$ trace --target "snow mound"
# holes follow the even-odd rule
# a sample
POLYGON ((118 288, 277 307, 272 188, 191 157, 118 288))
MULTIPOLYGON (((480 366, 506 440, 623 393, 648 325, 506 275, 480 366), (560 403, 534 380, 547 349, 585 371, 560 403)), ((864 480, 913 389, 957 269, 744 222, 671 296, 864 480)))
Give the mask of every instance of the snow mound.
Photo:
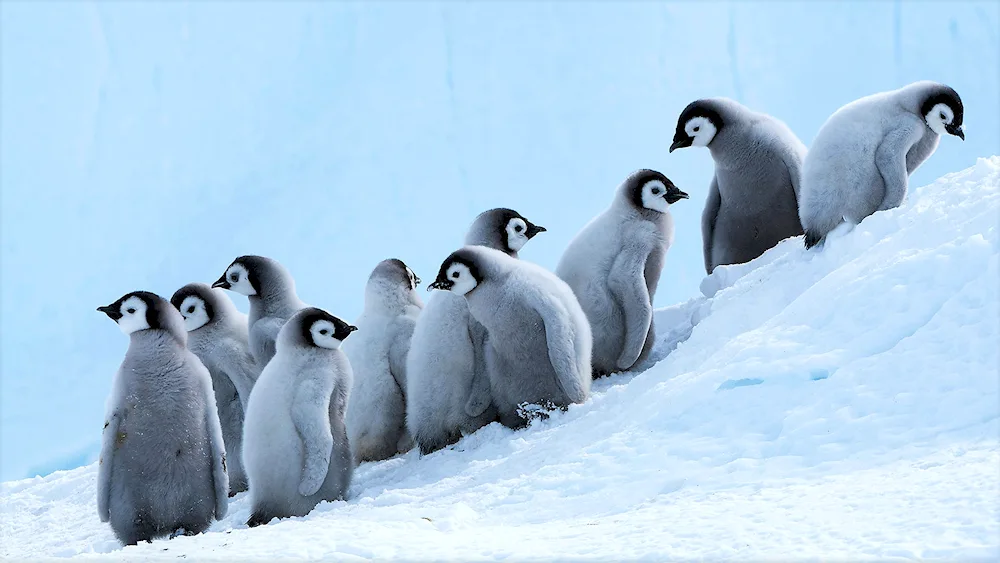
POLYGON ((322 503, 312 514, 249 530, 243 525, 250 511, 246 493, 233 500, 228 517, 205 534, 121 549, 95 513, 95 465, 2 485, 2 556, 20 558, 79 556, 115 559, 395 558, 418 559, 672 559, 907 558, 1000 559, 1000 475, 1000 404, 998 400, 1000 318, 998 257, 1000 250, 1000 157, 992 157, 913 192, 904 207, 874 215, 818 250, 804 251, 800 237, 785 241, 751 264, 723 268, 703 285, 708 295, 656 313, 660 336, 655 365, 639 375, 621 374, 597 382, 592 400, 517 433, 493 424, 449 449, 421 458, 416 452, 358 469, 349 502, 322 503))

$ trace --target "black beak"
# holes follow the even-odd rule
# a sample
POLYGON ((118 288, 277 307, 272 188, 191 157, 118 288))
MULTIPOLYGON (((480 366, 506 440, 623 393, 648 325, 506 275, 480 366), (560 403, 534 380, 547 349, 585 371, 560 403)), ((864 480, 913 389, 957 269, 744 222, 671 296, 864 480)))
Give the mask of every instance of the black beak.
POLYGON ((122 314, 112 305, 98 307, 96 310, 100 312, 105 313, 108 317, 117 322, 122 318, 122 314))
POLYGON ((664 195, 665 198, 669 204, 673 204, 682 199, 688 199, 690 195, 680 190, 676 186, 670 185, 667 189, 664 195))
POLYGON ((679 139, 675 137, 675 138, 668 151, 672 153, 675 149, 690 147, 693 142, 693 138, 689 137, 684 137, 679 139))
POLYGON ((427 286, 427 291, 430 291, 434 289, 445 290, 449 290, 453 287, 454 283, 449 280, 445 279, 439 279, 427 286))
POLYGON ((231 289, 231 285, 226 279, 225 274, 223 274, 218 280, 211 285, 212 289, 213 288, 231 289))
POLYGON ((348 325, 346 328, 346 330, 350 333, 358 330, 358 327, 352 325, 348 325))
POLYGON ((547 229, 541 226, 529 223, 528 224, 526 232, 526 236, 529 240, 539 233, 548 231, 547 229))
POLYGON ((415 273, 414 275, 414 283, 415 285, 419 285, 422 281, 415 273))
POLYGON ((964 130, 963 132, 962 126, 947 125, 945 128, 948 133, 958 137, 964 141, 965 139, 964 130))

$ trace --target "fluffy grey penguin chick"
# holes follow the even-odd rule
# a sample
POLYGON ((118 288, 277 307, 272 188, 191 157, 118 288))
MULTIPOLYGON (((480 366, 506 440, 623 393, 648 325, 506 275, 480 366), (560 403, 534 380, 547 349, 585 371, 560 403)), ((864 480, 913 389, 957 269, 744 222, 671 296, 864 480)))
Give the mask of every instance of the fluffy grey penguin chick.
POLYGON ((388 259, 379 263, 373 271, 366 285, 364 310, 357 322, 358 334, 345 344, 344 351, 350 359, 355 375, 346 417, 349 438, 357 462, 383 460, 410 449, 413 442, 406 428, 406 397, 407 379, 406 360, 415 325, 423 305, 415 289, 421 280, 399 259, 388 259))
MULTIPOLYGON (((407 360, 407 427, 424 455, 453 443, 496 419, 496 409, 492 406, 489 378, 486 372, 484 353, 487 330, 471 316, 464 298, 448 291, 436 291, 431 296, 416 323, 407 360)), ((464 243, 494 248, 514 258, 526 242, 547 229, 532 223, 515 211, 507 208, 495 208, 482 213, 473 221, 464 243)))
POLYGON ((644 169, 632 173, 617 189, 611 207, 588 223, 567 247, 556 269, 556 273, 573 291, 589 321, 593 337, 592 365, 595 376, 627 370, 647 357, 655 342, 652 304, 663 267, 666 252, 672 243, 674 227, 669 205, 689 197, 660 172, 644 169))
POLYGON ((352 371, 348 358, 339 347, 356 328, 320 309, 309 307, 294 314, 279 332, 276 354, 266 366, 256 384, 247 408, 244 436, 244 462, 249 479, 252 513, 246 524, 251 527, 267 523, 276 517, 305 516, 322 500, 331 501, 343 498, 349 486, 354 467, 344 421, 344 414, 352 382, 352 371))
POLYGON ((186 348, 187 336, 181 315, 165 300, 153 293, 138 291, 127 294, 111 304, 97 309, 110 317, 131 340, 124 359, 114 378, 103 431, 97 486, 98 515, 102 522, 109 522, 117 538, 126 545, 177 533, 196 534, 207 529, 213 518, 220 519, 226 515, 228 506, 228 483, 225 448, 209 372, 198 358, 186 348))
POLYGON ((948 134, 963 139, 964 106, 957 92, 944 84, 922 80, 896 90, 867 96, 841 107, 821 127, 805 160, 799 211, 805 234, 805 245, 808 249, 823 240, 829 232, 845 220, 856 224, 875 212, 898 207, 905 200, 909 175, 936 150, 941 135, 948 134))
POLYGON ((212 288, 220 288, 234 291, 247 296, 250 302, 249 331, 250 350, 258 365, 263 368, 275 353, 275 343, 279 332, 284 323, 297 311, 308 306, 297 297, 294 281, 289 272, 277 261, 269 258, 251 255, 245 255, 235 259, 220 278, 212 284, 212 288))
POLYGON ((716 266, 749 262, 784 239, 803 234, 798 214, 798 203, 802 165, 807 148, 784 123, 766 114, 754 112, 735 101, 724 98, 696 99, 680 113, 671 150, 691 146, 707 146, 716 165, 702 217, 703 250, 706 272, 710 274, 716 266))
POLYGON ((529 421, 525 406, 536 405, 544 408, 563 407, 586 400, 590 391, 592 334, 586 317, 570 287, 551 273, 534 264, 514 259, 500 251, 478 246, 466 246, 450 255, 443 263, 431 288, 451 291, 466 298, 471 315, 488 330, 489 336, 485 357, 493 401, 503 425, 514 428, 522 427, 529 421))
POLYGON ((242 438, 245 407, 260 371, 249 351, 247 316, 239 312, 223 291, 201 283, 191 283, 177 290, 171 298, 171 304, 181 313, 188 336, 188 348, 198 356, 210 373, 227 454, 230 495, 247 490, 247 479, 242 464, 242 438))

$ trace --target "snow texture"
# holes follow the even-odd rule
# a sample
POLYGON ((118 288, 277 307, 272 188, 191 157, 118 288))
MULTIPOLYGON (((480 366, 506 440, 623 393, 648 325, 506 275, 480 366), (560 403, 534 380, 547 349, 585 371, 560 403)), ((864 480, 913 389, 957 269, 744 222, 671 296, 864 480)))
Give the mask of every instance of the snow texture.
POLYGON ((484 560, 619 559, 908 559, 997 560, 1000 556, 1000 443, 998 259, 1000 255, 1000 157, 994 156, 913 192, 902 208, 878 213, 827 241, 823 249, 804 250, 801 237, 786 240, 751 264, 723 269, 711 282, 711 294, 656 313, 661 331, 655 366, 640 374, 619 374, 597 382, 591 399, 517 433, 493 424, 445 450, 421 458, 416 452, 359 467, 348 501, 321 503, 310 515, 247 530, 248 496, 236 496, 227 517, 202 535, 121 548, 95 514, 95 465, 2 485, 2 555, 6 558, 97 556, 113 560, 377 558, 484 560))

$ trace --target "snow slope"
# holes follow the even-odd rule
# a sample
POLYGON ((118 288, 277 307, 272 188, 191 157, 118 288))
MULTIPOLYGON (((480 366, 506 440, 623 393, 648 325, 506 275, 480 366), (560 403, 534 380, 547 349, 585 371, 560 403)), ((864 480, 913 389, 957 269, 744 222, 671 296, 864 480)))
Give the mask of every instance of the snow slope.
POLYGON ((228 517, 205 534, 121 549, 95 513, 95 465, 2 485, 3 557, 81 556, 114 559, 388 558, 427 559, 675 559, 902 558, 997 559, 1000 555, 1000 459, 998 387, 1000 316, 998 289, 1000 246, 1000 157, 994 156, 912 193, 904 207, 871 216, 849 233, 829 239, 822 251, 804 251, 800 239, 787 240, 751 264, 724 269, 708 283, 712 294, 656 313, 662 327, 657 364, 639 375, 623 374, 598 382, 593 399, 519 433, 492 425, 446 450, 421 458, 416 452, 359 468, 348 502, 323 503, 310 515, 247 530, 247 494, 235 498, 228 517))

